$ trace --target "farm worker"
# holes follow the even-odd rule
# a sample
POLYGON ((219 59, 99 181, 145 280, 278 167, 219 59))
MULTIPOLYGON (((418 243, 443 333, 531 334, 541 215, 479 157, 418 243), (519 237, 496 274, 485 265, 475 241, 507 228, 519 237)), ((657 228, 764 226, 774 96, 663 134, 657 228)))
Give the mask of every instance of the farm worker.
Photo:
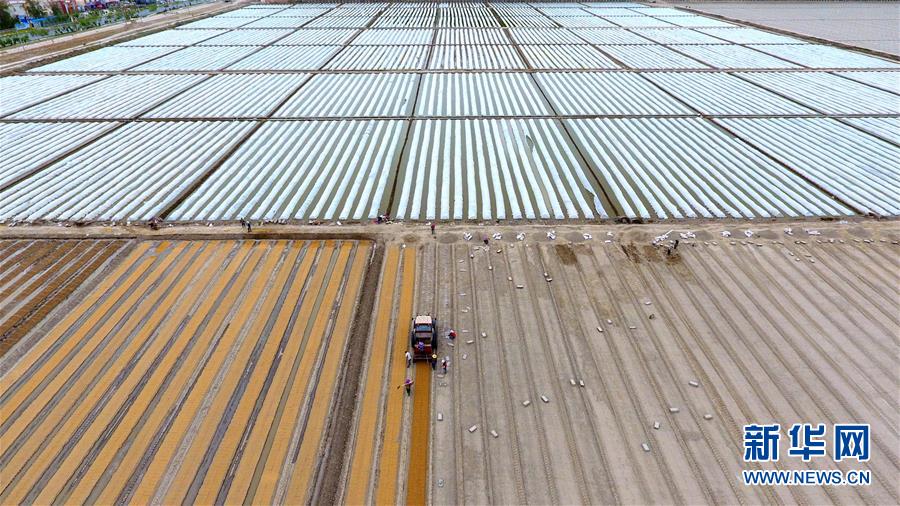
POLYGON ((483 242, 485 246, 488 246, 489 242, 489 240, 487 236, 483 236, 483 242))
POLYGON ((448 333, 448 338, 454 341, 457 335, 457 334, 455 330, 451 329, 448 333))
POLYGON ((434 236, 435 234, 435 228, 436 226, 434 222, 433 221, 430 225, 430 227, 431 235, 434 236))
POLYGON ((443 360, 442 358, 441 364, 442 370, 445 375, 447 374, 448 363, 446 358, 444 358, 443 360))
POLYGON ((666 255, 669 256, 674 252, 677 250, 680 241, 677 238, 674 242, 674 244, 666 249, 666 255))
POLYGON ((406 363, 406 367, 409 368, 411 364, 411 355, 409 351, 407 350, 405 353, 406 363))
POLYGON ((412 386, 414 382, 411 378, 407 377, 402 386, 404 386, 408 397, 411 393, 411 386, 412 386))
POLYGON ((431 362, 431 368, 434 370, 436 367, 437 360, 437 356, 436 354, 432 354, 430 362, 431 362))

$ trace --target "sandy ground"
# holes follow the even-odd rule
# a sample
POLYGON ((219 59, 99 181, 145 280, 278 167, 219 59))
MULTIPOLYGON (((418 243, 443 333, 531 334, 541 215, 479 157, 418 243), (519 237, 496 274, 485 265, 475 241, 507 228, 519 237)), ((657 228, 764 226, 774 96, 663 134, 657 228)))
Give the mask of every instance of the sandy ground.
POLYGON ((91 30, 53 38, 7 49, 0 51, 0 73, 20 71, 35 65, 46 60, 57 59, 126 40, 139 35, 170 28, 188 21, 217 14, 237 8, 249 0, 237 0, 230 3, 220 2, 198 5, 136 19, 130 22, 110 25, 91 30))
POLYGON ((169 241, 139 241, 122 261, 76 304, 39 326, 0 362, 4 387, 0 395, 0 437, 5 443, 0 454, 0 500, 3 504, 64 502, 211 503, 215 501, 302 504, 313 491, 319 466, 309 465, 321 457, 332 403, 338 387, 356 301, 370 255, 371 243, 354 241, 169 241))
POLYGON ((900 56, 900 2, 892 1, 866 2, 815 1, 809 2, 757 1, 724 2, 669 2, 668 5, 687 8, 732 19, 770 27, 809 37, 831 41, 893 55, 900 56))
POLYGON ((467 242, 450 233, 419 245, 421 293, 433 293, 416 301, 419 311, 435 311, 445 331, 452 326, 459 334, 454 347, 444 351, 452 363, 449 376, 436 378, 433 393, 430 498, 434 504, 717 503, 897 503, 898 373, 898 227, 870 225, 817 224, 793 229, 791 237, 781 227, 751 226, 731 227, 732 239, 721 237, 722 227, 693 228, 696 238, 683 239, 672 257, 650 244, 653 230, 625 227, 585 238, 562 234, 552 241, 540 237, 517 241, 509 229, 486 249, 478 239, 467 242), (755 468, 742 462, 742 424, 780 422, 784 429, 801 421, 830 424, 851 421, 871 424, 879 457, 863 465, 783 458, 778 469, 871 469, 875 477, 872 487, 749 488, 738 482, 740 470, 755 468))

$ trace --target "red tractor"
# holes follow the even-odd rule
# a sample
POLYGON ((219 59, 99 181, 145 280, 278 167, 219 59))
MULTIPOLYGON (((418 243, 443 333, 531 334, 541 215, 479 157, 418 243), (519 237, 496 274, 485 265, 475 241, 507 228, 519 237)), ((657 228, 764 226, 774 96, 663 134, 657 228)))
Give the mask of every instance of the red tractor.
POLYGON ((412 327, 410 331, 410 345, 413 351, 413 360, 430 360, 433 354, 436 354, 438 346, 437 323, 435 319, 428 315, 418 315, 412 321, 412 327))

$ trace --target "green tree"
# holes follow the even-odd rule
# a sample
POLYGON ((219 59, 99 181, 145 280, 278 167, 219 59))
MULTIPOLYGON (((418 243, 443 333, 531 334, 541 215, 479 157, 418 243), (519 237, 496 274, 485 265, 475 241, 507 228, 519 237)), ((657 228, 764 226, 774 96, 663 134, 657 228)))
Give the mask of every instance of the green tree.
POLYGON ((0 0, 0 29, 4 30, 13 28, 17 20, 12 16, 10 6, 6 0, 0 0))
POLYGON ((26 0, 24 4, 24 9, 27 15, 32 18, 39 18, 44 17, 46 13, 44 7, 40 4, 38 0, 26 0))
POLYGON ((60 20, 65 17, 65 13, 59 3, 53 2, 51 5, 51 12, 53 16, 60 20))

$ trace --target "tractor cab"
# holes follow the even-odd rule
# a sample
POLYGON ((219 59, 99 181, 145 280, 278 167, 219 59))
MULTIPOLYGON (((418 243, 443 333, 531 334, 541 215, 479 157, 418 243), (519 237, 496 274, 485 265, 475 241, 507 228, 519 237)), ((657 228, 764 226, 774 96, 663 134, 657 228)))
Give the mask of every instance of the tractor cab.
POLYGON ((435 319, 428 315, 419 315, 414 318, 412 322, 412 327, 410 331, 410 343, 413 353, 413 360, 427 360, 431 358, 432 354, 436 353, 438 345, 437 328, 437 323, 435 319))

